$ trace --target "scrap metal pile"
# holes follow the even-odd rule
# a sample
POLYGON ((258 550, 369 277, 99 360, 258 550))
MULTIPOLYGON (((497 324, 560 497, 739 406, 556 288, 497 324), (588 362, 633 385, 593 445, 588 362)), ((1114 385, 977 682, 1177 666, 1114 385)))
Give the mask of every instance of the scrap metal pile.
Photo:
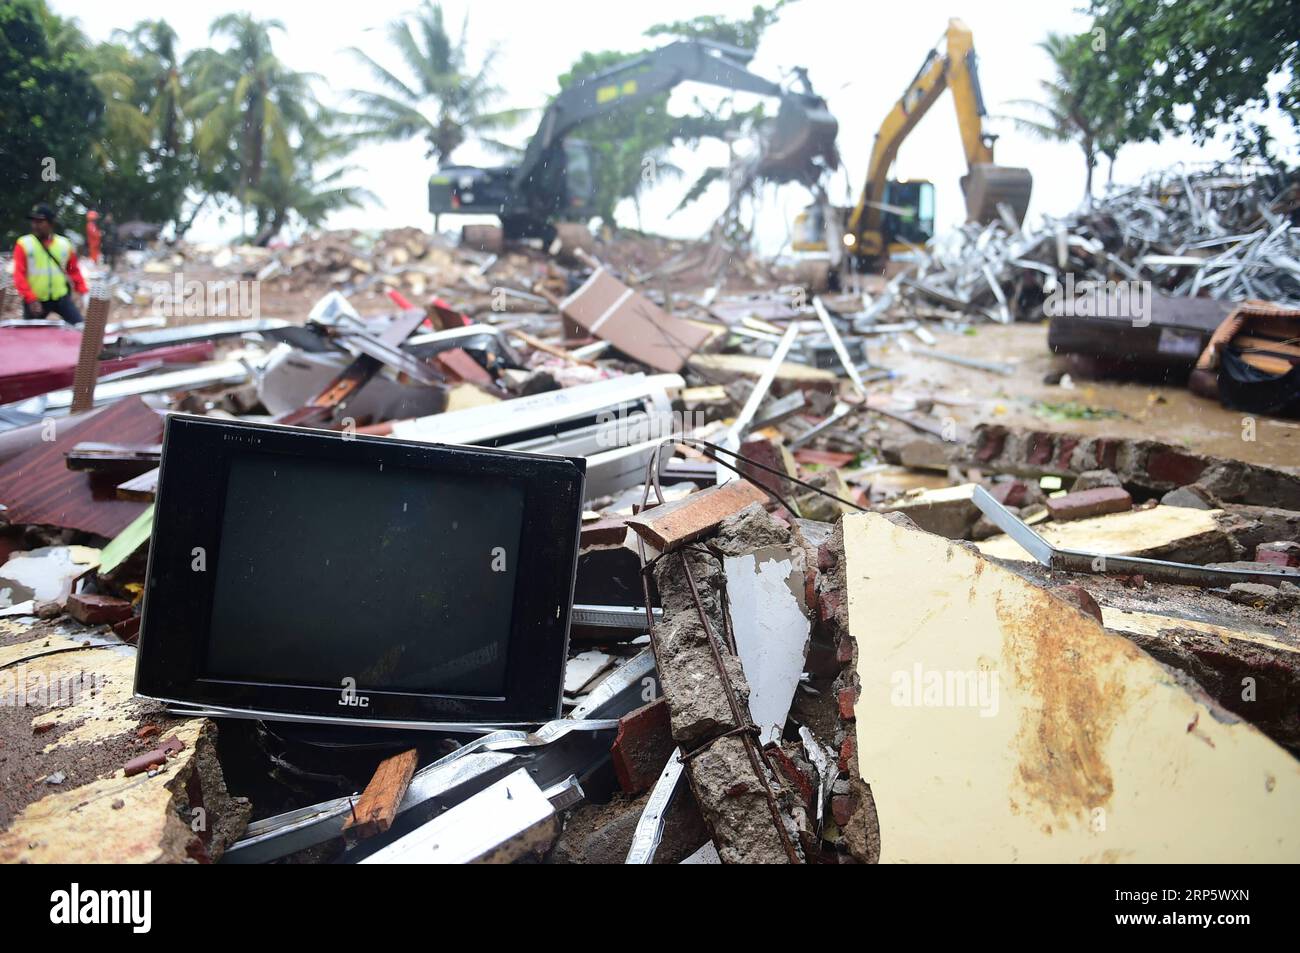
POLYGON ((1291 307, 1300 305, 1300 228, 1295 221, 1300 205, 1300 185, 1281 176, 1240 169, 1215 169, 1207 171, 1169 170, 1153 173, 1136 186, 1115 189, 1071 215, 1020 228, 1009 214, 984 227, 969 224, 935 239, 918 253, 919 263, 895 277, 884 292, 868 301, 868 316, 879 315, 900 302, 935 304, 1002 322, 1041 317, 1043 300, 1071 275, 1071 289, 1082 282, 1150 281, 1161 294, 1231 301, 1260 299, 1291 307))
POLYGON ((917 302, 1003 316, 1065 263, 1149 274, 1165 287, 1294 294, 1294 272, 1276 248, 1296 237, 1256 209, 1262 193, 1180 178, 1168 203, 1139 188, 1086 219, 1033 237, 990 227, 862 307, 855 295, 810 299, 754 258, 725 286, 708 247, 635 239, 578 249, 517 248, 495 256, 451 248, 418 232, 330 234, 283 250, 169 250, 137 261, 102 300, 94 317, 105 337, 37 324, 0 326, 2 354, 27 356, 0 369, 7 405, 0 409, 0 696, 24 701, 0 706, 0 861, 827 863, 926 860, 1300 859, 1300 473, 1189 450, 1177 442, 997 425, 957 426, 937 392, 907 395, 868 344, 928 336, 917 302), (385 437, 585 457, 587 481, 560 717, 527 730, 433 733, 404 751, 373 741, 348 747, 292 734, 276 723, 177 715, 131 693, 164 413, 177 411, 385 437), (189 279, 204 289, 256 280, 261 313, 242 313, 237 292, 219 315, 184 310, 189 279), (40 692, 72 671, 95 689, 54 705, 40 692), (1190 836, 1197 819, 1214 813, 1214 837, 1190 836), (1240 250, 1240 269, 1209 262, 1240 250), (1198 255, 1202 267, 1151 259, 1198 255))

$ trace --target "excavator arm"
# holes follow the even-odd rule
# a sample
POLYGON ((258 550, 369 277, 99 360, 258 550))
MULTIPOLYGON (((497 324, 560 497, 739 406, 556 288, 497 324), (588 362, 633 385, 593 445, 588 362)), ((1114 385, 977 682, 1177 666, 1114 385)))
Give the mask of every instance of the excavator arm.
POLYGON ((712 42, 682 40, 628 60, 602 72, 579 80, 564 90, 549 105, 518 166, 493 169, 447 166, 430 179, 430 212, 498 214, 506 237, 549 236, 554 218, 583 210, 583 197, 574 182, 582 180, 589 191, 593 186, 584 144, 567 138, 585 123, 644 102, 688 80, 778 98, 781 109, 763 139, 756 176, 773 181, 800 181, 810 185, 839 163, 834 141, 839 127, 822 100, 806 87, 803 92, 788 90, 747 70, 751 52, 712 42))
POLYGON ((778 85, 748 71, 744 66, 753 55, 745 50, 705 41, 678 41, 578 81, 561 92, 547 108, 514 176, 515 188, 523 189, 535 177, 547 156, 578 126, 606 114, 643 102, 688 80, 775 97, 783 95, 778 85))
POLYGON ((986 222, 996 215, 998 202, 1009 202, 1018 217, 1023 217, 1032 184, 1027 170, 997 167, 993 163, 993 137, 984 132, 983 121, 986 113, 981 92, 971 31, 960 19, 950 19, 946 33, 946 51, 931 50, 918 73, 883 122, 876 137, 863 190, 848 219, 846 230, 857 256, 872 257, 883 254, 886 242, 882 225, 887 206, 888 174, 901 144, 945 90, 951 90, 969 174, 962 181, 969 219, 986 222))

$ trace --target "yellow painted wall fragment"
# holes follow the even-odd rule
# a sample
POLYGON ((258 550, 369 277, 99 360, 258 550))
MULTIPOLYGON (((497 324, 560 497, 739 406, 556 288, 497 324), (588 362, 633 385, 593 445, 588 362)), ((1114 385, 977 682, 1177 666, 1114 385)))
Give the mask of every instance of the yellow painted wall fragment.
POLYGON ((980 555, 933 535, 899 527, 876 513, 844 518, 850 628, 857 641, 861 692, 855 711, 860 768, 873 792, 880 822, 882 862, 1144 861, 1300 861, 1300 762, 1257 730, 1218 708, 1123 637, 1107 632, 1092 618, 980 555))

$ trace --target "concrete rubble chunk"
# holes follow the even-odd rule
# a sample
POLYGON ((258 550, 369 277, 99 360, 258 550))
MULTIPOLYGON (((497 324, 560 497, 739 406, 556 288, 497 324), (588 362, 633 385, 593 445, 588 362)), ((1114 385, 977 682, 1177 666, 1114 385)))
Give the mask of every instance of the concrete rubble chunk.
POLYGON ((970 483, 952 487, 917 492, 889 505, 886 510, 906 515, 923 530, 951 539, 965 539, 981 514, 972 497, 975 485, 970 483))
MULTIPOLYGON (((783 789, 780 779, 766 767, 755 739, 735 732, 753 723, 749 710, 751 690, 740 656, 733 655, 726 636, 740 613, 746 636, 736 630, 737 641, 757 633, 752 607, 731 599, 723 563, 714 555, 690 549, 664 556, 656 563, 655 574, 665 615, 655 627, 654 648, 661 686, 668 705, 673 740, 683 747, 686 776, 724 863, 753 862, 785 863, 801 855, 789 807, 781 808, 783 789), (713 636, 704 627, 684 568, 688 565, 713 636), (723 680, 722 670, 731 686, 731 699, 723 680)), ((728 522, 730 545, 741 551, 750 543, 776 540, 785 544, 772 548, 786 559, 765 561, 782 580, 782 588, 797 607, 802 585, 802 549, 791 542, 789 532, 757 506, 728 522), (798 577, 793 589, 787 585, 792 572, 798 577)), ((781 666, 771 666, 774 678, 764 680, 764 699, 780 699, 770 684, 785 678, 781 666)), ((744 556, 723 556, 722 560, 743 559, 751 576, 758 563, 752 546, 744 556)), ((806 645, 806 628, 800 650, 806 645)))
POLYGON ((1177 488, 1166 493, 1160 499, 1161 505, 1182 507, 1205 510, 1216 509, 1218 505, 1207 492, 1196 484, 1177 488))
POLYGON ((1072 494, 1102 487, 1118 487, 1122 486, 1120 479, 1113 471, 1106 469, 1084 471, 1079 474, 1071 488, 1072 494))
MULTIPOLYGON (((690 782, 723 864, 782 864, 790 862, 781 838, 774 823, 763 786, 753 775, 743 740, 735 736, 727 736, 716 740, 687 763, 690 782)), ((776 779, 772 776, 767 782, 776 788, 776 779)))
MULTIPOLYGON (((1178 507, 1157 506, 1146 510, 1135 510, 1076 520, 1046 523, 1033 527, 1038 534, 1057 547, 1107 555, 1123 555, 1202 563, 1234 557, 1237 547, 1219 523, 1220 510, 1204 511, 1178 507)), ((1019 544, 1004 534, 976 543, 981 553, 1003 559, 1027 561, 1031 558, 1019 544)))

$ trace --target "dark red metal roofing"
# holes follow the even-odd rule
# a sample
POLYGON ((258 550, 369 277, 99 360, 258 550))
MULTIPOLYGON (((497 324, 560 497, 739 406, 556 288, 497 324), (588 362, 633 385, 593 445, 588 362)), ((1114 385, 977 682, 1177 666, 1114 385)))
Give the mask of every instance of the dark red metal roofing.
MULTIPOLYGON (((8 403, 71 386, 80 350, 81 332, 72 328, 33 324, 29 326, 15 325, 0 327, 0 403, 8 403)), ((197 363, 211 359, 215 350, 212 341, 199 341, 140 351, 125 357, 100 360, 100 376, 154 362, 173 363, 197 363)))
POLYGON ((103 479, 82 471, 68 470, 64 454, 80 441, 98 441, 131 444, 156 444, 161 441, 163 417, 137 396, 122 399, 89 418, 64 429, 57 419, 53 421, 56 440, 42 443, 0 466, 0 500, 8 509, 0 514, 12 525, 48 525, 79 530, 108 538, 115 537, 147 507, 147 503, 116 499, 116 478, 103 479))

